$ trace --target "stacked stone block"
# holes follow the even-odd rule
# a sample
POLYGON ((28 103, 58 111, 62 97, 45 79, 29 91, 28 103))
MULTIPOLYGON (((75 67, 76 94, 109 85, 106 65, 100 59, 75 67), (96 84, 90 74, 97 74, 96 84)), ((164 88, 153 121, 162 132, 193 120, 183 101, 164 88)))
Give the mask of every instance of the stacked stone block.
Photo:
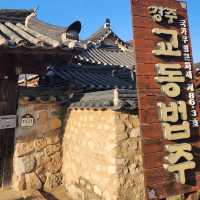
POLYGON ((38 190, 43 188, 47 190, 54 188, 62 183, 62 175, 61 171, 62 165, 62 146, 61 144, 62 124, 59 113, 61 108, 54 102, 40 102, 36 101, 32 102, 29 101, 25 98, 20 98, 19 104, 17 113, 19 122, 16 131, 15 147, 14 160, 14 165, 13 184, 16 190, 22 190, 29 189, 38 190), (31 114, 34 118, 34 123, 33 127, 26 128, 20 126, 21 117, 26 114, 31 114))
POLYGON ((63 142, 63 171, 65 187, 72 199, 77 200, 88 200, 92 199, 99 200, 144 200, 144 183, 141 148, 141 142, 138 118, 132 114, 116 112, 109 110, 75 110, 75 109, 68 112, 63 142))

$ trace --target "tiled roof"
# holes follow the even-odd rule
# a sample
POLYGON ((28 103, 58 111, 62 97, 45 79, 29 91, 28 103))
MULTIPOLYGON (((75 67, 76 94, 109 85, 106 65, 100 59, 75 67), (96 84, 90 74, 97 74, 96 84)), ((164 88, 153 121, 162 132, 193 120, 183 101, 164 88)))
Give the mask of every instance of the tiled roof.
POLYGON ((127 47, 129 44, 125 42, 119 37, 117 36, 111 28, 111 26, 110 19, 106 19, 106 20, 103 26, 98 30, 94 33, 88 38, 86 40, 87 43, 92 45, 99 46, 104 40, 110 36, 114 37, 114 39, 115 37, 118 43, 123 45, 127 47))
POLYGON ((132 90, 122 89, 113 89, 115 90, 100 91, 87 93, 81 94, 77 96, 75 95, 70 106, 70 107, 77 108, 86 108, 91 109, 100 108, 105 109, 109 108, 113 110, 119 110, 123 109, 130 110, 135 110, 137 107, 137 99, 135 90, 131 89, 132 90))
POLYGON ((6 21, 9 21, 13 23, 24 23, 26 19, 26 17, 30 15, 30 14, 34 12, 34 10, 27 10, 19 9, 21 10, 13 9, 0 9, 0 22, 3 23, 6 21))
MULTIPOLYGON (((46 76, 47 79, 52 86, 56 86, 69 85, 74 88, 77 89, 81 89, 85 91, 91 91, 106 90, 118 88, 121 89, 131 89, 135 88, 135 84, 130 70, 128 69, 123 69, 124 72, 122 72, 122 69, 117 70, 110 67, 106 67, 102 66, 101 68, 96 66, 74 66, 70 67, 68 66, 64 66, 62 67, 50 67, 46 76), (125 74, 126 78, 121 78, 121 73, 125 74)), ((40 86, 43 83, 41 82, 40 86)))
MULTIPOLYGON (((132 110, 137 108, 137 101, 135 89, 135 83, 132 77, 132 71, 127 68, 119 68, 107 66, 95 66, 53 66, 49 67, 46 76, 40 79, 37 89, 43 91, 38 95, 43 96, 44 91, 60 91, 61 93, 63 103, 69 105, 71 109, 72 107, 75 108, 108 109, 107 108, 115 110, 125 109, 132 110), (62 95, 62 91, 67 91, 67 95, 62 95)), ((38 78, 35 76, 31 76, 28 78, 38 78)), ((35 96, 33 93, 28 96, 35 96)))
POLYGON ((125 42, 116 35, 111 29, 109 20, 107 20, 103 27, 95 33, 87 40, 79 42, 79 33, 81 28, 81 24, 77 21, 70 25, 69 27, 65 28, 45 23, 37 19, 37 13, 32 10, 21 10, 5 9, 0 11, 0 49, 7 49, 12 50, 17 48, 24 50, 28 49, 33 50, 49 50, 61 50, 62 53, 66 53, 62 50, 67 50, 74 49, 81 50, 79 54, 74 55, 75 64, 79 63, 83 64, 91 64, 116 66, 125 67, 132 69, 135 64, 134 51, 132 46, 125 42), (104 40, 109 37, 114 38, 114 43, 109 46, 109 45, 104 44, 104 40))
POLYGON ((88 46, 87 50, 84 51, 80 54, 75 56, 75 60, 76 58, 80 63, 87 64, 91 64, 89 63, 100 65, 107 65, 114 66, 127 67, 131 69, 133 69, 135 65, 135 57, 133 45, 124 41, 119 37, 115 34, 111 28, 110 20, 106 18, 106 21, 104 25, 97 31, 93 34, 86 40, 83 42, 86 42, 88 46))
POLYGON ((65 89, 65 90, 58 88, 60 89, 48 88, 32 88, 20 87, 19 90, 19 96, 24 98, 25 101, 31 101, 50 103, 57 101, 59 104, 68 106, 68 108, 79 109, 111 109, 117 111, 122 110, 126 110, 128 111, 137 109, 137 102, 136 91, 132 89, 131 90, 127 89, 116 89, 112 90, 102 91, 83 93, 76 93, 76 91, 71 91, 71 93, 65 89))
POLYGON ((104 65, 127 67, 131 69, 135 66, 135 61, 134 52, 133 48, 128 49, 123 51, 118 48, 96 48, 92 47, 84 51, 79 55, 76 55, 75 58, 80 60, 81 62, 88 63, 104 65))
POLYGON ((76 40, 71 39, 67 38, 67 30, 63 31, 65 29, 60 29, 51 25, 42 22, 36 19, 36 13, 34 12, 23 10, 0 10, 0 48, 20 48, 22 47, 28 49, 60 49, 65 50, 77 48, 83 48, 82 44, 76 40), (51 36, 52 30, 57 37, 56 38, 51 36), (39 26, 34 26, 37 24, 39 26), (58 40, 57 38, 61 38, 58 40))

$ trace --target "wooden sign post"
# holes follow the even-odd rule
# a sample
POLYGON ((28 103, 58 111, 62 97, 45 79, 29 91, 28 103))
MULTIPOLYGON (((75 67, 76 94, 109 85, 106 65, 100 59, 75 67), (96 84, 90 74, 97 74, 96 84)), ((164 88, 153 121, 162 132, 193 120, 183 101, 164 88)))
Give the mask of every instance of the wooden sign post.
MULTIPOLYGON (((188 20, 187 17, 187 7, 185 2, 174 0, 132 0, 132 7, 136 62, 136 71, 137 91, 139 106, 139 113, 143 146, 143 158, 145 178, 146 194, 146 199, 164 199, 171 196, 181 194, 186 194, 197 191, 199 185, 200 185, 198 173, 199 169, 199 127, 195 89, 193 82, 192 57, 188 20)), ((187 198, 194 198, 191 195, 187 198)))

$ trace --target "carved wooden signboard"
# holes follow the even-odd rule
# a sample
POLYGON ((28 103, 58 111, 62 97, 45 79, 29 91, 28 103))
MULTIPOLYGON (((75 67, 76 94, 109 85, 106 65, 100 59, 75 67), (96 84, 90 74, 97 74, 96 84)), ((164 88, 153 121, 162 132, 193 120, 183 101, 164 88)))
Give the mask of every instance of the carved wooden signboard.
POLYGON ((141 131, 143 143, 143 157, 145 178, 146 194, 146 199, 162 199, 173 195, 192 192, 198 190, 199 179, 198 175, 199 167, 199 160, 198 156, 199 148, 199 127, 195 89, 193 83, 192 60, 192 56, 186 3, 174 0, 132 0, 132 9, 136 59, 136 72, 137 88, 139 107, 139 114, 141 126, 141 131))

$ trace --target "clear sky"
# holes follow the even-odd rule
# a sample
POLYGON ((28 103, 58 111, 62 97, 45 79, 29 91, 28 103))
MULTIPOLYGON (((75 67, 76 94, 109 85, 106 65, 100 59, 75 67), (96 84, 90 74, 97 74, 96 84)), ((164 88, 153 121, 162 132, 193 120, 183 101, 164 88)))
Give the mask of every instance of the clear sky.
MULTIPOLYGON (((90 34, 94 32, 101 26, 102 26, 106 18, 110 18, 112 28, 122 39, 126 40, 130 40, 132 37, 131 19, 130 10, 130 0, 0 0, 0 8, 24 8, 28 9, 32 8, 39 7, 38 16, 41 20, 58 25, 67 26, 71 23, 76 20, 80 20, 82 24, 81 38, 87 38, 90 34)), ((200 38, 199 40, 200 32, 200 0, 187 0, 189 8, 189 15, 193 47, 193 56, 195 62, 200 62, 200 38)))

